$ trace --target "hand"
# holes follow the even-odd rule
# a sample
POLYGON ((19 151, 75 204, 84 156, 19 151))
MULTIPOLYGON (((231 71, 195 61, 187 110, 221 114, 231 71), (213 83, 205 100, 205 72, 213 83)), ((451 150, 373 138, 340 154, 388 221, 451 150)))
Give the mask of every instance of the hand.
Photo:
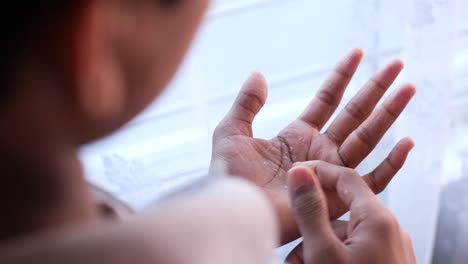
MULTIPOLYGON (((274 205, 281 225, 281 241, 288 242, 300 236, 298 231, 286 188, 286 173, 294 163, 312 160, 320 160, 354 169, 370 153, 406 106, 416 92, 412 84, 405 84, 397 90, 374 112, 375 106, 403 68, 402 61, 393 61, 376 74, 372 78, 349 103, 325 131, 320 132, 339 104, 345 89, 359 65, 363 55, 362 50, 354 49, 337 64, 336 68, 324 84, 310 104, 300 116, 271 140, 253 138, 252 125, 254 118, 266 101, 267 93, 267 85, 263 77, 256 73, 252 75, 243 87, 231 110, 215 130, 213 144, 212 171, 220 163, 229 175, 238 175, 262 187, 274 205)), ((412 140, 406 138, 397 143, 386 159, 364 178, 367 183, 375 193, 381 192, 401 167, 413 145, 412 140)), ((347 211, 336 195, 326 192, 331 219, 336 219, 347 211)))
POLYGON ((291 198, 300 230, 304 238, 303 243, 296 247, 288 257, 285 263, 291 264, 334 263, 339 264, 349 263, 412 264, 416 263, 411 241, 407 233, 402 230, 394 216, 379 202, 365 183, 354 170, 333 165, 322 162, 310 162, 290 170, 288 178, 291 198), (327 200, 323 190, 336 190, 338 195, 350 210, 351 216, 349 223, 342 222, 331 224, 327 207, 327 200))
POLYGON ((254 186, 242 180, 232 178, 218 180, 167 198, 154 210, 113 223, 104 222, 94 225, 77 225, 70 227, 71 230, 61 230, 54 233, 40 233, 28 238, 23 238, 0 245, 0 263, 22 264, 31 263, 44 263, 93 264, 104 263, 123 264, 178 263, 209 264, 225 263, 229 264, 244 263, 248 264, 271 263, 274 256, 274 249, 277 245, 277 226, 271 205, 265 196, 254 186))

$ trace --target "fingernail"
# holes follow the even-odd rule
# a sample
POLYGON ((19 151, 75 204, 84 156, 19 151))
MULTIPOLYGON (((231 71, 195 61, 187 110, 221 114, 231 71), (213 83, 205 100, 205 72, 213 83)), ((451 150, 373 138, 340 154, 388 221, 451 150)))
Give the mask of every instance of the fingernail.
POLYGON ((303 163, 301 162, 296 162, 292 164, 292 166, 293 168, 301 165, 303 163))
POLYGON ((294 168, 295 167, 303 166, 307 164, 309 162, 297 162, 293 163, 292 167, 294 168))
POLYGON ((312 173, 309 168, 303 167, 296 167, 291 170, 289 174, 288 181, 289 188, 297 195, 300 195, 311 191, 314 185, 314 182, 312 178, 312 173))

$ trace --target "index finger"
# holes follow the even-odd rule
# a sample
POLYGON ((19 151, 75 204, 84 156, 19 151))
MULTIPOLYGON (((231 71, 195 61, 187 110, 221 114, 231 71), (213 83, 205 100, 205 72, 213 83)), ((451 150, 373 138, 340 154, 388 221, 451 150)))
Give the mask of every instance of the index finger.
POLYGON ((301 165, 306 166, 313 169, 323 188, 336 191, 341 200, 351 211, 355 205, 363 205, 373 207, 377 205, 377 200, 374 195, 374 194, 360 176, 355 170, 335 165, 320 161, 313 161, 309 162, 301 163, 301 165))

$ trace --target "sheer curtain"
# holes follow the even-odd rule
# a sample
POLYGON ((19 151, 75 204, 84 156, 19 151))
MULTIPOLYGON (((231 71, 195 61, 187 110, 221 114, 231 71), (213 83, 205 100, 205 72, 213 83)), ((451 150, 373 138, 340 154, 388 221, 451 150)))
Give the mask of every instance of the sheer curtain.
MULTIPOLYGON (((456 74, 457 44, 459 32, 459 17, 463 2, 456 0, 412 0, 404 49, 404 58, 407 64, 405 79, 409 79, 419 87, 419 93, 397 125, 397 136, 411 135, 415 138, 417 146, 409 159, 407 164, 391 188, 389 200, 389 206, 397 216, 401 223, 412 236, 419 263, 431 263, 440 198, 446 172, 443 168, 450 137, 452 133, 449 125, 454 121, 452 113, 456 110, 450 108, 456 91, 456 74)), ((467 263, 468 257, 462 262, 451 262, 449 258, 434 259, 433 263, 467 263)))
MULTIPOLYGON (((269 100, 254 124, 254 136, 267 138, 271 137, 296 117, 309 101, 338 58, 353 46, 362 47, 366 53, 365 60, 345 95, 345 100, 349 99, 376 70, 391 59, 398 57, 406 60, 406 69, 400 81, 412 81, 419 87, 418 95, 400 120, 382 141, 376 151, 357 168, 363 174, 384 158, 398 138, 409 135, 415 138, 417 146, 405 168, 380 199, 393 210, 403 225, 412 235, 419 263, 462 263, 462 243, 468 240, 468 230, 465 240, 448 235, 461 233, 462 225, 457 229, 442 229, 463 221, 464 214, 444 219, 445 212, 458 212, 450 201, 464 199, 463 191, 459 191, 460 196, 445 198, 446 189, 462 180, 464 168, 467 175, 468 151, 464 152, 464 130, 468 133, 467 112, 464 107, 468 101, 468 52, 468 0, 274 0, 214 0, 203 26, 183 66, 165 94, 142 114, 115 135, 82 149, 82 156, 89 179, 114 193, 138 209, 177 187, 204 176, 209 165, 212 130, 229 108, 241 85, 253 69, 264 73, 269 83, 269 100), (448 262, 449 256, 458 256, 448 262)), ((468 215, 468 198, 465 202, 456 203, 457 208, 465 208, 468 215)))

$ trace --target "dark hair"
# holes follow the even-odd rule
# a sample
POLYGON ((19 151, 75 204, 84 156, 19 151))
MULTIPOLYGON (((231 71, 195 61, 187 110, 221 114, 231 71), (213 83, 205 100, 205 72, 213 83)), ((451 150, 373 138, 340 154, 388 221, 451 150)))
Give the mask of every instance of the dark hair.
MULTIPOLYGON (((15 93, 15 85, 20 64, 20 58, 28 55, 29 49, 35 49, 42 45, 48 45, 47 39, 53 37, 58 32, 50 32, 50 26, 59 25, 81 6, 87 2, 84 0, 35 0, 30 1, 18 0, 8 1, 2 7, 0 22, 0 31, 2 35, 0 43, 0 57, 2 61, 0 63, 0 107, 4 106, 6 101, 15 93)), ((157 0, 162 7, 167 8, 172 8, 183 0, 157 0)))
POLYGON ((19 67, 20 60, 30 48, 38 46, 47 37, 44 35, 47 24, 54 20, 54 23, 60 23, 60 19, 65 15, 67 10, 75 1, 46 0, 38 1, 9 1, 2 5, 2 19, 0 27, 2 38, 0 45, 0 51, 2 60, 0 64, 0 106, 3 106, 8 99, 14 94, 14 83, 18 77, 17 74, 19 67))

